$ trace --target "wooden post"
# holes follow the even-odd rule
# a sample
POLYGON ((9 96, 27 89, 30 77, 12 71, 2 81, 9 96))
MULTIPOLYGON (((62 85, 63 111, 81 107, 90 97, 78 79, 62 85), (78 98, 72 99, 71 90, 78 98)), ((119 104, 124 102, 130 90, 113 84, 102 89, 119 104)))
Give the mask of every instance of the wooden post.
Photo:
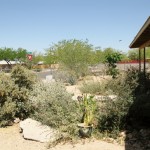
POLYGON ((144 48, 144 77, 146 74, 146 59, 145 50, 145 46, 144 48))
POLYGON ((141 52, 139 47, 139 72, 141 72, 141 52))

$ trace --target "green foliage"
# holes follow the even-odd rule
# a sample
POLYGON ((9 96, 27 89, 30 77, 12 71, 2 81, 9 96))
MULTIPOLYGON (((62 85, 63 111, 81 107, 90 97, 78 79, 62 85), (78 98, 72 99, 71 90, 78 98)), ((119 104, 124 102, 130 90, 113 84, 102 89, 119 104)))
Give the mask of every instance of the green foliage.
POLYGON ((22 48, 18 48, 16 51, 16 55, 15 59, 19 60, 21 62, 25 62, 27 53, 27 50, 22 48))
POLYGON ((32 85, 36 82, 36 75, 32 72, 26 68, 20 65, 16 65, 12 70, 11 74, 11 78, 14 80, 15 84, 16 84, 21 88, 32 89, 32 85))
POLYGON ((34 118, 40 121, 44 124, 51 126, 58 129, 62 132, 64 132, 68 134, 69 136, 72 135, 77 135, 77 122, 78 124, 80 118, 80 114, 79 107, 76 101, 73 101, 70 94, 66 92, 66 90, 63 84, 55 82, 51 83, 36 83, 33 89, 35 89, 31 92, 30 99, 32 102, 33 103, 35 112, 33 116, 34 118))
POLYGON ((13 122, 14 117, 18 117, 21 119, 23 119, 29 116, 32 110, 31 104, 30 104, 28 96, 34 82, 32 82, 33 76, 31 76, 32 74, 25 68, 21 66, 18 66, 14 67, 11 75, 1 74, 0 77, 0 126, 4 126, 9 124, 12 120, 13 122))
POLYGON ((43 54, 34 52, 32 55, 33 55, 32 58, 32 64, 37 65, 38 65, 39 62, 44 60, 44 58, 43 54))
POLYGON ((55 45, 53 49, 53 47, 54 46, 50 47, 50 48, 46 50, 46 53, 44 57, 44 63, 49 65, 54 64, 56 64, 58 60, 57 59, 55 47, 55 45))
POLYGON ((65 70, 58 69, 60 70, 58 70, 53 73, 53 79, 54 77, 55 81, 59 82, 68 83, 71 85, 72 85, 76 84, 77 80, 77 78, 75 74, 73 74, 75 73, 68 70, 63 69, 65 70))
POLYGON ((24 61, 26 58, 27 51, 25 49, 19 48, 16 50, 15 50, 11 48, 0 48, 0 52, 1 56, 0 54, 0 60, 16 60, 16 59, 20 61, 24 61))
POLYGON ((139 53, 138 49, 131 49, 133 50, 129 50, 128 53, 128 58, 131 60, 139 60, 139 54, 137 53, 139 53))
POLYGON ((75 74, 76 74, 77 77, 82 76, 86 74, 88 70, 88 65, 91 64, 91 59, 92 45, 88 44, 88 41, 81 41, 77 40, 73 39, 75 40, 64 40, 59 42, 52 47, 53 51, 55 51, 54 55, 55 53, 58 62, 64 66, 69 70, 75 74))
POLYGON ((98 82, 93 82, 95 81, 91 82, 84 82, 80 88, 80 91, 83 93, 98 94, 105 94, 106 93, 105 89, 105 85, 103 82, 103 84, 97 81, 98 82))
POLYGON ((118 52, 114 52, 112 53, 113 52, 109 53, 105 56, 105 62, 108 68, 107 73, 108 71, 108 74, 112 76, 112 78, 118 77, 117 76, 119 73, 117 67, 116 69, 117 65, 115 64, 119 61, 121 61, 121 54, 118 52))
POLYGON ((91 56, 91 65, 99 64, 100 63, 104 62, 104 52, 98 47, 97 49, 96 47, 94 51, 92 51, 91 56))
POLYGON ((110 55, 116 52, 116 50, 112 48, 108 47, 109 48, 105 48, 103 51, 104 59, 105 61, 105 57, 108 55, 110 55))
POLYGON ((132 77, 136 78, 136 84, 132 82, 130 84, 132 85, 133 97, 134 102, 130 109, 129 114, 129 122, 133 125, 136 121, 136 126, 138 126, 140 124, 144 126, 149 126, 150 120, 150 108, 149 110, 150 102, 150 74, 148 73, 141 72, 139 73, 137 69, 133 69, 129 71, 132 72, 132 77))
POLYGON ((106 131, 109 136, 115 135, 120 131, 125 129, 126 125, 129 125, 133 127, 138 127, 139 124, 146 125, 148 126, 150 121, 150 108, 149 110, 150 102, 150 78, 149 74, 144 75, 143 73, 138 73, 140 72, 136 69, 134 68, 130 68, 126 73, 119 76, 115 79, 112 79, 107 85, 108 90, 111 90, 113 94, 117 95, 117 99, 109 101, 107 101, 101 105, 99 115, 99 122, 98 127, 100 131, 101 132, 106 133, 106 131))
POLYGON ((32 90, 33 86, 37 80, 36 81, 36 77, 35 74, 26 68, 22 66, 18 65, 16 66, 12 69, 11 76, 12 80, 14 81, 15 85, 17 85, 19 89, 18 93, 17 106, 17 110, 16 115, 21 118, 25 118, 25 117, 29 116, 29 114, 31 110, 30 106, 28 97, 30 90, 32 90))
POLYGON ((3 126, 7 124, 12 120, 15 115, 15 112, 16 104, 13 100, 12 95, 15 95, 15 88, 17 88, 13 81, 11 80, 10 76, 4 74, 0 74, 0 126, 3 126))
POLYGON ((97 108, 96 102, 94 98, 94 96, 91 96, 83 95, 81 99, 80 98, 79 102, 83 115, 83 120, 82 120, 85 126, 89 126, 93 125, 95 117, 95 113, 97 108))
MULTIPOLYGON (((107 89, 105 90, 111 90, 113 94, 117 96, 118 97, 114 100, 107 100, 102 106, 101 104, 99 115, 99 122, 98 127, 101 133, 102 132, 107 132, 107 134, 111 136, 111 135, 115 134, 115 135, 121 130, 125 129, 127 116, 129 111, 129 109, 133 103, 133 99, 132 92, 133 91, 130 87, 129 82, 127 82, 128 78, 128 74, 123 75, 117 76, 119 77, 108 82, 107 87, 106 85, 107 89)), ((134 80, 133 82, 135 82, 134 80)))
MULTIPOLYGON (((139 60, 139 49, 132 49, 128 51, 128 58, 131 60, 139 60)), ((149 59, 150 57, 150 47, 147 47, 145 52, 146 54, 146 58, 149 59)), ((144 57, 144 52, 141 48, 141 58, 143 61, 144 57)))

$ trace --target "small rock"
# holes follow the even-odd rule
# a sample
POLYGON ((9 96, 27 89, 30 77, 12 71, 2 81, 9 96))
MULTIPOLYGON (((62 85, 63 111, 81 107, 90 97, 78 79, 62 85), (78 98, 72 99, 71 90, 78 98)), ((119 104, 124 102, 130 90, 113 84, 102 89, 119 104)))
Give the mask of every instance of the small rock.
POLYGON ((15 118, 14 123, 19 123, 20 121, 20 119, 19 118, 15 118))
POLYGON ((124 131, 120 133, 121 138, 122 137, 126 137, 126 135, 125 131, 124 131))

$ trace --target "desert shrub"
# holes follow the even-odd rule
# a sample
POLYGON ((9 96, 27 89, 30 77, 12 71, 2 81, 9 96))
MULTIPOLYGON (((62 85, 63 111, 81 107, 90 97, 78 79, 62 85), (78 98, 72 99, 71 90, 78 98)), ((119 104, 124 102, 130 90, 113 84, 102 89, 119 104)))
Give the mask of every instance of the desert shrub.
POLYGON ((16 103, 17 107, 16 112, 16 116, 20 118, 25 118, 30 115, 30 111, 32 111, 32 107, 31 109, 30 104, 28 97, 29 94, 33 87, 33 86, 37 80, 35 79, 37 79, 35 74, 31 71, 24 67, 20 65, 15 66, 12 70, 11 74, 11 78, 14 82, 16 86, 17 85, 19 89, 18 90, 18 97, 16 99, 16 103))
POLYGON ((31 71, 24 67, 20 65, 15 66, 12 70, 11 74, 11 78, 14 80, 15 84, 19 85, 17 86, 21 88, 22 87, 29 89, 32 89, 32 85, 37 81, 36 79, 36 75, 31 71))
POLYGON ((106 133, 110 136, 116 136, 120 130, 121 130, 125 129, 127 116, 128 114, 129 109, 133 102, 132 90, 131 90, 130 86, 126 81, 128 78, 129 77, 125 74, 119 76, 117 76, 119 77, 108 82, 107 86, 107 90, 112 90, 110 91, 118 97, 114 100, 109 100, 107 101, 101 106, 99 114, 99 122, 98 127, 101 133, 102 132, 108 132, 106 133))
POLYGON ((117 133, 121 130, 125 129, 126 126, 137 126, 142 123, 144 125, 148 125, 150 121, 150 108, 149 110, 150 102, 150 76, 147 74, 139 73, 139 71, 138 70, 134 68, 130 68, 126 73, 121 75, 117 78, 112 80, 107 84, 107 88, 113 92, 113 94, 117 95, 117 99, 113 101, 107 101, 101 106, 99 114, 99 122, 98 127, 101 132, 106 132, 110 134, 110 135, 114 135, 111 133, 117 133))
POLYGON ((133 91, 134 102, 129 111, 129 117, 132 122, 130 122, 132 125, 136 123, 137 127, 140 124, 145 126, 149 126, 150 120, 150 108, 149 110, 150 102, 150 75, 149 73, 145 73, 141 72, 140 73, 135 69, 134 68, 134 72, 137 71, 137 82, 135 87, 133 91))
MULTIPOLYGON (((30 104, 28 96, 34 82, 33 82, 29 79, 31 74, 29 76, 29 71, 21 66, 16 66, 13 70, 11 75, 1 74, 0 77, 0 126, 8 125, 15 117, 20 117, 18 118, 23 119, 29 116, 32 110, 32 108, 30 104)), ((32 76, 31 79, 33 78, 32 76)))
POLYGON ((115 132, 115 137, 121 130, 125 129, 126 123, 126 118, 128 114, 129 109, 132 102, 132 98, 130 97, 127 99, 125 99, 121 97, 120 97, 115 100, 116 101, 112 101, 110 100, 106 101, 106 103, 101 106, 99 114, 99 123, 98 125, 99 131, 104 133, 107 132, 109 136, 113 135, 115 132))
POLYGON ((103 83, 96 81, 98 82, 92 81, 90 82, 84 82, 80 88, 80 91, 83 93, 98 94, 106 94, 105 85, 105 83, 103 83))
POLYGON ((81 117, 80 116, 79 106, 78 106, 77 102, 72 100, 70 94, 66 92, 66 90, 63 84, 62 83, 54 82, 52 83, 39 83, 35 85, 33 89, 35 89, 31 92, 30 99, 34 106, 35 112, 32 117, 40 121, 44 124, 51 126, 61 131, 62 132, 68 133, 68 135, 73 135, 77 134, 76 129, 77 131, 77 123, 81 117))
POLYGON ((53 73, 53 77, 55 80, 55 81, 59 82, 68 83, 72 85, 76 84, 77 80, 77 76, 72 72, 65 70, 67 71, 63 70, 58 70, 53 73))
POLYGON ((4 74, 0 74, 0 126, 3 126, 7 124, 12 120, 15 115, 15 112, 16 104, 17 103, 13 102, 11 95, 13 94, 12 92, 14 88, 15 90, 15 86, 16 87, 14 83, 11 79, 10 76, 4 74))

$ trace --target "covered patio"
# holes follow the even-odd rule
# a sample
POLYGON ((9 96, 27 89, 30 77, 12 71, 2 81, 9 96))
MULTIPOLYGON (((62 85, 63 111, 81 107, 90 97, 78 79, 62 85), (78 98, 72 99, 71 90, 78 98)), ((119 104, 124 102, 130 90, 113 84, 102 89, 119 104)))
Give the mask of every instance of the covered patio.
POLYGON ((141 61, 142 63, 141 58, 141 51, 143 51, 143 59, 144 63, 143 64, 143 70, 145 75, 146 69, 146 47, 150 47, 150 15, 142 27, 137 34, 134 39, 131 43, 129 47, 132 48, 138 48, 139 50, 139 71, 141 71, 141 63, 142 65, 141 61))

